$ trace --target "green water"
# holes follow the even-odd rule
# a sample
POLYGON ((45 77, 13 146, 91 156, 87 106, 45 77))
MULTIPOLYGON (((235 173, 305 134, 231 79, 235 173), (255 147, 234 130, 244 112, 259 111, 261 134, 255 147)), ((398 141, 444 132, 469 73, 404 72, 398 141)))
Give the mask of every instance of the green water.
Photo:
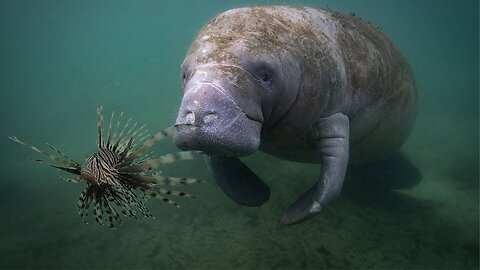
MULTIPOLYGON (((28 1, 2 0, 0 4, 0 121, 0 268, 111 268, 210 269, 375 268, 419 268, 478 269, 479 265, 479 170, 479 132, 478 1, 196 1, 28 1), (179 198, 180 210, 153 199, 147 203, 156 219, 128 220, 114 232, 96 224, 83 224, 77 213, 76 202, 85 184, 64 183, 53 169, 32 162, 28 157, 40 157, 7 139, 12 134, 45 149, 44 141, 57 146, 79 161, 95 150, 96 129, 95 108, 101 105, 108 111, 122 111, 157 131, 174 123, 180 102, 179 66, 196 32, 211 17, 230 8, 262 4, 297 4, 353 12, 381 27, 405 54, 415 74, 419 91, 419 113, 416 125, 404 148, 406 154, 423 174, 422 182, 409 190, 376 192, 347 180, 343 194, 326 212, 305 223, 289 227, 280 226, 278 220, 284 209, 315 182, 318 174, 318 166, 292 163, 259 153, 244 160, 272 189, 270 202, 258 208, 240 207, 227 198, 213 182, 201 160, 186 161, 164 168, 163 174, 193 177, 208 181, 182 189, 197 195, 195 199, 179 198)), ((159 152, 176 151, 170 140, 164 140, 154 148, 159 152)))

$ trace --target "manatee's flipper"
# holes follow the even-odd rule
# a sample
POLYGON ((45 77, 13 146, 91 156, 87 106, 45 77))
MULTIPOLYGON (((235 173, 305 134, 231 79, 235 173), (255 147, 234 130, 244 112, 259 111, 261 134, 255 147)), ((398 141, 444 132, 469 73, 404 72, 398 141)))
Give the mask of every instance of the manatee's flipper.
POLYGON ((321 165, 320 181, 303 195, 287 209, 281 219, 281 224, 288 225, 299 223, 308 219, 319 213, 329 206, 332 201, 339 196, 342 188, 348 162, 349 154, 349 121, 348 117, 340 113, 325 118, 319 119, 312 128, 308 138, 316 147, 321 165))
POLYGON ((385 160, 378 161, 364 165, 352 166, 348 169, 357 177, 360 177, 363 182, 377 189, 408 189, 418 184, 422 180, 422 175, 419 169, 401 152, 397 152, 385 160))
POLYGON ((206 156, 206 163, 214 179, 224 192, 234 201, 242 205, 249 206, 258 206, 268 201, 270 193, 269 187, 263 182, 237 157, 231 157, 210 155, 212 156, 206 156))

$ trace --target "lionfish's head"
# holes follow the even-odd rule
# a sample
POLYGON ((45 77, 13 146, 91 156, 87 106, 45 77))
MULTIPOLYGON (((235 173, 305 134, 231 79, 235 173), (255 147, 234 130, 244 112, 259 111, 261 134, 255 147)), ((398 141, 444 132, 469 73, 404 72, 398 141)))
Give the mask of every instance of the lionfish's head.
POLYGON ((99 151, 92 155, 91 157, 87 158, 83 166, 81 167, 80 172, 81 177, 91 184, 98 184, 96 185, 105 184, 114 184, 118 171, 114 168, 119 162, 120 158, 117 153, 109 149, 105 148, 100 148, 99 151))

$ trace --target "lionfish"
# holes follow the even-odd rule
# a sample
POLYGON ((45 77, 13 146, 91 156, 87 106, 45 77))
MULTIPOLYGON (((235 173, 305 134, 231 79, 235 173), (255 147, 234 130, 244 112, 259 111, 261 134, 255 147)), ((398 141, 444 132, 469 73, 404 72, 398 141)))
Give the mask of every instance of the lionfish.
POLYGON ((149 197, 153 197, 179 208, 176 202, 165 195, 194 197, 187 193, 179 191, 161 188, 160 186, 165 185, 192 184, 200 181, 193 178, 183 178, 162 176, 159 171, 154 170, 161 166, 180 160, 189 160, 202 152, 196 151, 184 151, 162 155, 152 159, 150 154, 145 154, 146 151, 163 138, 174 134, 176 129, 172 126, 157 133, 151 137, 147 135, 148 130, 145 125, 138 127, 138 122, 131 125, 132 119, 128 119, 122 129, 120 125, 123 115, 123 111, 118 118, 112 132, 112 125, 116 114, 112 111, 106 138, 104 136, 103 110, 101 106, 97 111, 98 149, 92 156, 88 157, 82 165, 72 159, 54 146, 47 144, 57 155, 51 154, 26 143, 13 136, 10 139, 60 164, 52 164, 40 159, 35 159, 35 161, 78 176, 77 178, 65 178, 59 175, 61 179, 67 182, 79 183, 84 179, 88 186, 81 194, 78 201, 78 212, 86 224, 91 205, 95 220, 98 224, 103 225, 103 221, 108 219, 110 229, 115 229, 115 223, 121 224, 122 220, 118 212, 119 210, 125 217, 137 219, 136 209, 138 208, 145 218, 154 218, 143 202, 149 197))

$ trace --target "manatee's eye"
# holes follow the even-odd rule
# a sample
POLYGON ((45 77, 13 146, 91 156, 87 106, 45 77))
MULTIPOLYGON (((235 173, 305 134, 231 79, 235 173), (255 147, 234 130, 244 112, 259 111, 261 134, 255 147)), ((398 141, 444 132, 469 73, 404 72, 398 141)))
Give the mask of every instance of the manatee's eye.
POLYGON ((188 76, 186 70, 184 69, 182 69, 181 74, 181 86, 184 87, 188 76))
POLYGON ((261 74, 260 75, 260 79, 264 82, 269 82, 271 80, 271 76, 270 72, 267 71, 269 70, 262 70, 261 74))
POLYGON ((182 88, 184 87, 186 83, 189 78, 190 74, 189 73, 189 65, 187 61, 183 62, 185 63, 182 63, 180 71, 180 81, 182 88))
POLYGON ((270 84, 274 78, 274 74, 272 70, 266 66, 260 66, 256 68, 253 73, 254 76, 261 84, 266 85, 270 84))

